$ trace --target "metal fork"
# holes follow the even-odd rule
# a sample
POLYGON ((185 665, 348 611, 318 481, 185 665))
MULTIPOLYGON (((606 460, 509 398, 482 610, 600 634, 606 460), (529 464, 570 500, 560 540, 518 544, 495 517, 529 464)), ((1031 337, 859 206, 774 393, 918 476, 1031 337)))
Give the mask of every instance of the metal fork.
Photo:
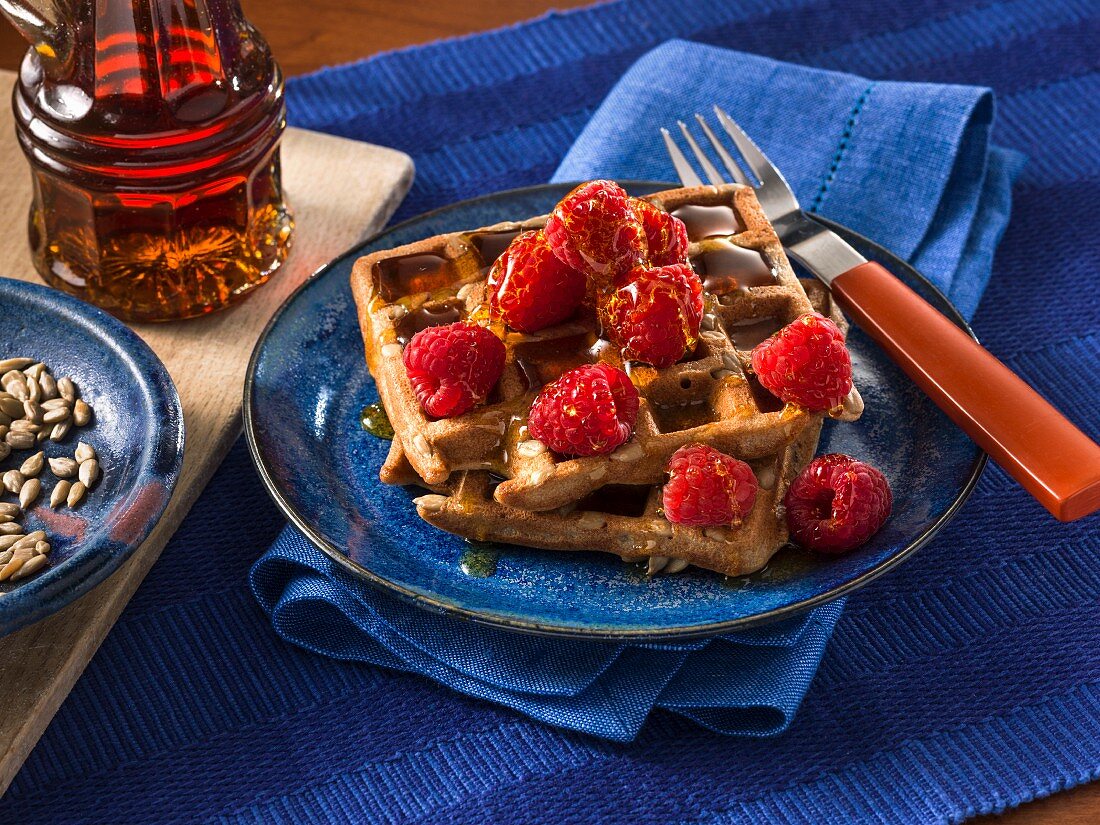
MULTIPOLYGON (((713 112, 733 146, 724 145, 702 115, 694 115, 702 132, 734 183, 751 186, 786 250, 831 289, 834 298, 849 317, 869 335, 950 418, 1056 517, 1067 522, 1100 510, 1100 447, 968 334, 876 262, 869 261, 842 238, 804 212, 782 174, 728 114, 716 105, 713 112)), ((664 143, 682 183, 689 188, 705 185, 668 130, 661 128, 664 143)), ((721 186, 727 182, 682 120, 678 128, 710 184, 721 186)))

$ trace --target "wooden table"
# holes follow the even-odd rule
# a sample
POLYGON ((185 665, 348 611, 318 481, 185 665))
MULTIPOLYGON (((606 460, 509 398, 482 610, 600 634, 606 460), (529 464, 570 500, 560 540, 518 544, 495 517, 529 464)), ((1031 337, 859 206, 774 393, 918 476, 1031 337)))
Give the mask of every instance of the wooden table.
MULTIPOLYGON (((346 62, 381 51, 497 27, 536 16, 552 8, 562 9, 587 5, 590 0, 480 0, 476 3, 459 3, 452 0, 420 0, 415 4, 404 0, 309 0, 307 14, 300 0, 242 0, 248 18, 265 34, 287 75, 304 73, 324 66, 346 62)), ((1100 781, 1028 804, 997 818, 982 818, 1000 825, 1093 825, 1100 822, 1100 781)), ((0 26, 0 68, 16 69, 26 46, 8 26, 0 26)))

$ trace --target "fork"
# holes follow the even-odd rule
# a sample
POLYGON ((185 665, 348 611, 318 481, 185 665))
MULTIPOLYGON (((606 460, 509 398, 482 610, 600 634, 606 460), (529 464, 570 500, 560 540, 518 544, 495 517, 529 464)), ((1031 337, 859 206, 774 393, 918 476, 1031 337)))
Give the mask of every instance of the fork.
MULTIPOLYGON (((1069 522, 1100 509, 1100 447, 967 333, 876 262, 868 261, 842 238, 804 212, 782 174, 724 110, 713 107, 719 124, 732 142, 732 150, 721 141, 703 116, 695 114, 700 129, 734 182, 752 187, 786 250, 829 288, 839 305, 957 425, 1058 519, 1069 522)), ((682 183, 688 187, 705 185, 668 130, 661 128, 664 143, 682 183)), ((682 121, 677 125, 710 184, 728 183, 682 121)))

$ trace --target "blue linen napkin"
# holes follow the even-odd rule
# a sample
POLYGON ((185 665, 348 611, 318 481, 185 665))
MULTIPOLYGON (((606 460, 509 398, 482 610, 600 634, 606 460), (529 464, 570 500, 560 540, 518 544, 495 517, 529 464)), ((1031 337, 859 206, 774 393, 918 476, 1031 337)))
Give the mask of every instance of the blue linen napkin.
MULTIPOLYGON (((643 56, 611 91, 558 169, 556 181, 598 177, 673 179, 673 170, 655 138, 657 128, 718 102, 730 112, 782 169, 804 204, 865 234, 914 262, 970 316, 988 279, 993 251, 1008 221, 1011 181, 1022 166, 1021 155, 989 146, 993 107, 991 92, 975 87, 874 81, 680 41, 670 41, 643 56)), ((542 721, 618 741, 631 741, 654 706, 666 708, 721 733, 769 737, 787 729, 811 681, 844 603, 838 601, 781 624, 704 641, 658 645, 624 645, 547 639, 482 627, 419 610, 346 576, 289 526, 251 571, 252 591, 282 637, 317 653, 419 673, 467 694, 498 702, 542 721)))

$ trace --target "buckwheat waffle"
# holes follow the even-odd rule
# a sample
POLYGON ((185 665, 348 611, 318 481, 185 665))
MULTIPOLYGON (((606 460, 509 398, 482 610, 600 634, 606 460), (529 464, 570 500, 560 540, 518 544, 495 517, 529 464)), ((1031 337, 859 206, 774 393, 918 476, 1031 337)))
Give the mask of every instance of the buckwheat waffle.
MULTIPOLYGON (((415 499, 419 516, 436 527, 468 538, 562 550, 596 550, 616 554, 626 560, 647 560, 649 573, 674 573, 693 565, 736 577, 761 569, 788 538, 782 502, 789 484, 814 456, 822 422, 818 416, 776 455, 749 461, 761 485, 751 515, 738 528, 700 528, 671 524, 660 514, 661 486, 608 484, 582 499, 551 511, 534 512, 500 503, 493 495, 501 482, 487 471, 467 471, 456 474, 449 483, 430 486, 434 493, 415 499)), ((399 438, 395 438, 380 475, 385 483, 426 485, 409 463, 399 438)), ((802 281, 814 310, 830 316, 846 331, 846 323, 824 287, 816 281, 802 281)))
MULTIPOLYGON (((599 339, 595 313, 582 311, 575 320, 531 335, 504 334, 508 357, 502 378, 489 402, 462 416, 434 421, 423 414, 402 365, 402 347, 420 328, 470 317, 484 305, 488 268, 516 233, 544 225, 545 217, 438 236, 359 259, 351 278, 369 365, 400 444, 417 475, 428 485, 442 485, 459 471, 489 470, 505 479, 491 491, 499 504, 528 511, 554 510, 574 503, 607 484, 650 485, 660 482, 669 456, 682 444, 699 441, 746 460, 777 456, 809 426, 819 426, 823 415, 780 403, 747 374, 751 346, 812 308, 751 188, 735 185, 669 190, 646 198, 685 219, 692 237, 689 253, 710 295, 694 357, 665 369, 622 364, 617 348, 599 339), (642 399, 633 438, 611 455, 568 459, 555 455, 526 434, 526 413, 540 388, 573 366, 600 361, 628 369, 642 399)), ((863 404, 854 390, 837 417, 849 420, 858 417, 863 404)))

